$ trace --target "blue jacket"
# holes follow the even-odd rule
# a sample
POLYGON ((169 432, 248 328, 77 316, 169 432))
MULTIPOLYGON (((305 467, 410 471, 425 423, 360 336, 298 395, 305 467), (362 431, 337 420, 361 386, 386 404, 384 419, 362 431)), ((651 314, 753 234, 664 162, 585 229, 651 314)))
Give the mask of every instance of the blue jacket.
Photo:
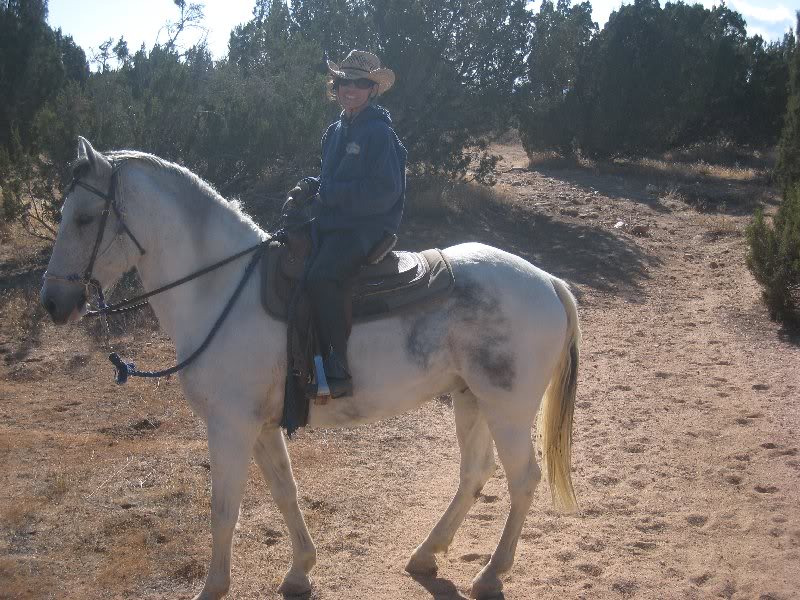
POLYGON ((319 197, 316 208, 316 225, 320 231, 352 230, 365 240, 374 242, 387 232, 396 233, 402 220, 406 186, 405 172, 407 152, 391 127, 392 122, 388 110, 373 104, 366 106, 350 123, 342 114, 340 120, 330 125, 322 138, 322 155, 321 176, 313 180, 318 186, 319 197))

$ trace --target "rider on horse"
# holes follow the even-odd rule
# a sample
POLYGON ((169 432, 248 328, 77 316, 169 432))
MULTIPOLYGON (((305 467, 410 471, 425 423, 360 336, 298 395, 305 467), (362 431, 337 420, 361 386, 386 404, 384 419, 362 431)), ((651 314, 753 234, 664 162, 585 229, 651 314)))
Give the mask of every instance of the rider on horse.
POLYGON ((351 282, 375 245, 387 236, 397 232, 402 218, 406 186, 405 171, 407 152, 392 128, 392 122, 388 111, 373 101, 393 85, 396 76, 390 69, 381 67, 378 57, 368 52, 353 49, 339 65, 328 60, 330 96, 336 99, 343 110, 339 120, 329 125, 322 138, 321 176, 303 178, 289 194, 290 199, 300 204, 308 204, 313 215, 312 234, 315 245, 315 256, 306 273, 306 287, 313 305, 325 372, 332 397, 352 395, 352 383, 347 357, 347 326, 345 312, 351 282))

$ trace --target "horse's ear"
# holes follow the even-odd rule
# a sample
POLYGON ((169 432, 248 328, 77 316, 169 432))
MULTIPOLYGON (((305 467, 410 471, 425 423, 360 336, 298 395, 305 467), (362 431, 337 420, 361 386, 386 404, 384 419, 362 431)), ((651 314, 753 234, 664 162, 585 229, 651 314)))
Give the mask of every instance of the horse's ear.
POLYGON ((72 167, 73 177, 78 177, 92 172, 99 177, 103 177, 111 168, 110 163, 98 152, 94 149, 89 141, 81 136, 78 139, 77 157, 72 167))
POLYGON ((88 163, 89 165, 93 165, 93 159, 95 151, 89 141, 82 136, 78 136, 78 141, 76 165, 80 163, 88 163))

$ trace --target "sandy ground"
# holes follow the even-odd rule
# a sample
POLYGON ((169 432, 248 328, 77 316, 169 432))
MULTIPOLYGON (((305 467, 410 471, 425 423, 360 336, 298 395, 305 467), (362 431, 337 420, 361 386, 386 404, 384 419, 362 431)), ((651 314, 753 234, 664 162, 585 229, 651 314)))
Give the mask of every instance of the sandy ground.
MULTIPOLYGON (((697 211, 662 177, 603 175, 589 169, 527 169, 521 148, 506 145, 498 193, 508 200, 435 226, 420 218, 405 221, 404 244, 415 249, 478 240, 515 252, 572 283, 579 297, 584 340, 575 423, 574 480, 581 511, 567 517, 551 510, 546 482, 539 487, 520 540, 515 566, 506 580, 505 598, 723 598, 772 600, 800 598, 800 408, 800 345, 767 318, 755 283, 744 265, 746 212, 729 203, 724 213, 697 211)), ((210 552, 208 459, 203 426, 192 416, 175 380, 115 385, 105 357, 105 335, 95 324, 57 330, 32 309, 40 259, 7 241, 0 245, 0 312, 0 588, 0 598, 189 598, 200 590, 210 552)), ((487 484, 434 578, 413 578, 402 570, 408 557, 443 512, 458 482, 458 455, 451 407, 441 398, 412 413, 381 424, 349 430, 305 430, 290 445, 303 510, 319 551, 311 599, 450 599, 466 597, 471 580, 495 548, 509 505, 502 468, 487 484)), ((253 467, 235 541, 231 599, 273 598, 291 557, 287 532, 266 487, 253 467)), ((114 345, 143 365, 162 366, 173 360, 168 339, 134 319, 113 336, 114 345)), ((705 181, 732 198, 771 199, 771 193, 755 183, 705 181)))

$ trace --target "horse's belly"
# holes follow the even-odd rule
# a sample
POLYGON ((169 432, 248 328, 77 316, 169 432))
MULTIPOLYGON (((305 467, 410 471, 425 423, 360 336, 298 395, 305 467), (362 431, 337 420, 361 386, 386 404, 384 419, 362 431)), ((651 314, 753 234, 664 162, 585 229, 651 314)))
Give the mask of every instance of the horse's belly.
POLYGON ((315 427, 350 427, 374 422, 390 418, 417 408, 425 402, 439 395, 452 391, 458 387, 460 380, 456 374, 428 378, 428 380, 411 384, 395 379, 385 381, 381 386, 366 384, 362 381, 360 389, 358 377, 354 377, 355 394, 351 397, 331 399, 324 405, 311 405, 309 417, 309 425, 315 427))

